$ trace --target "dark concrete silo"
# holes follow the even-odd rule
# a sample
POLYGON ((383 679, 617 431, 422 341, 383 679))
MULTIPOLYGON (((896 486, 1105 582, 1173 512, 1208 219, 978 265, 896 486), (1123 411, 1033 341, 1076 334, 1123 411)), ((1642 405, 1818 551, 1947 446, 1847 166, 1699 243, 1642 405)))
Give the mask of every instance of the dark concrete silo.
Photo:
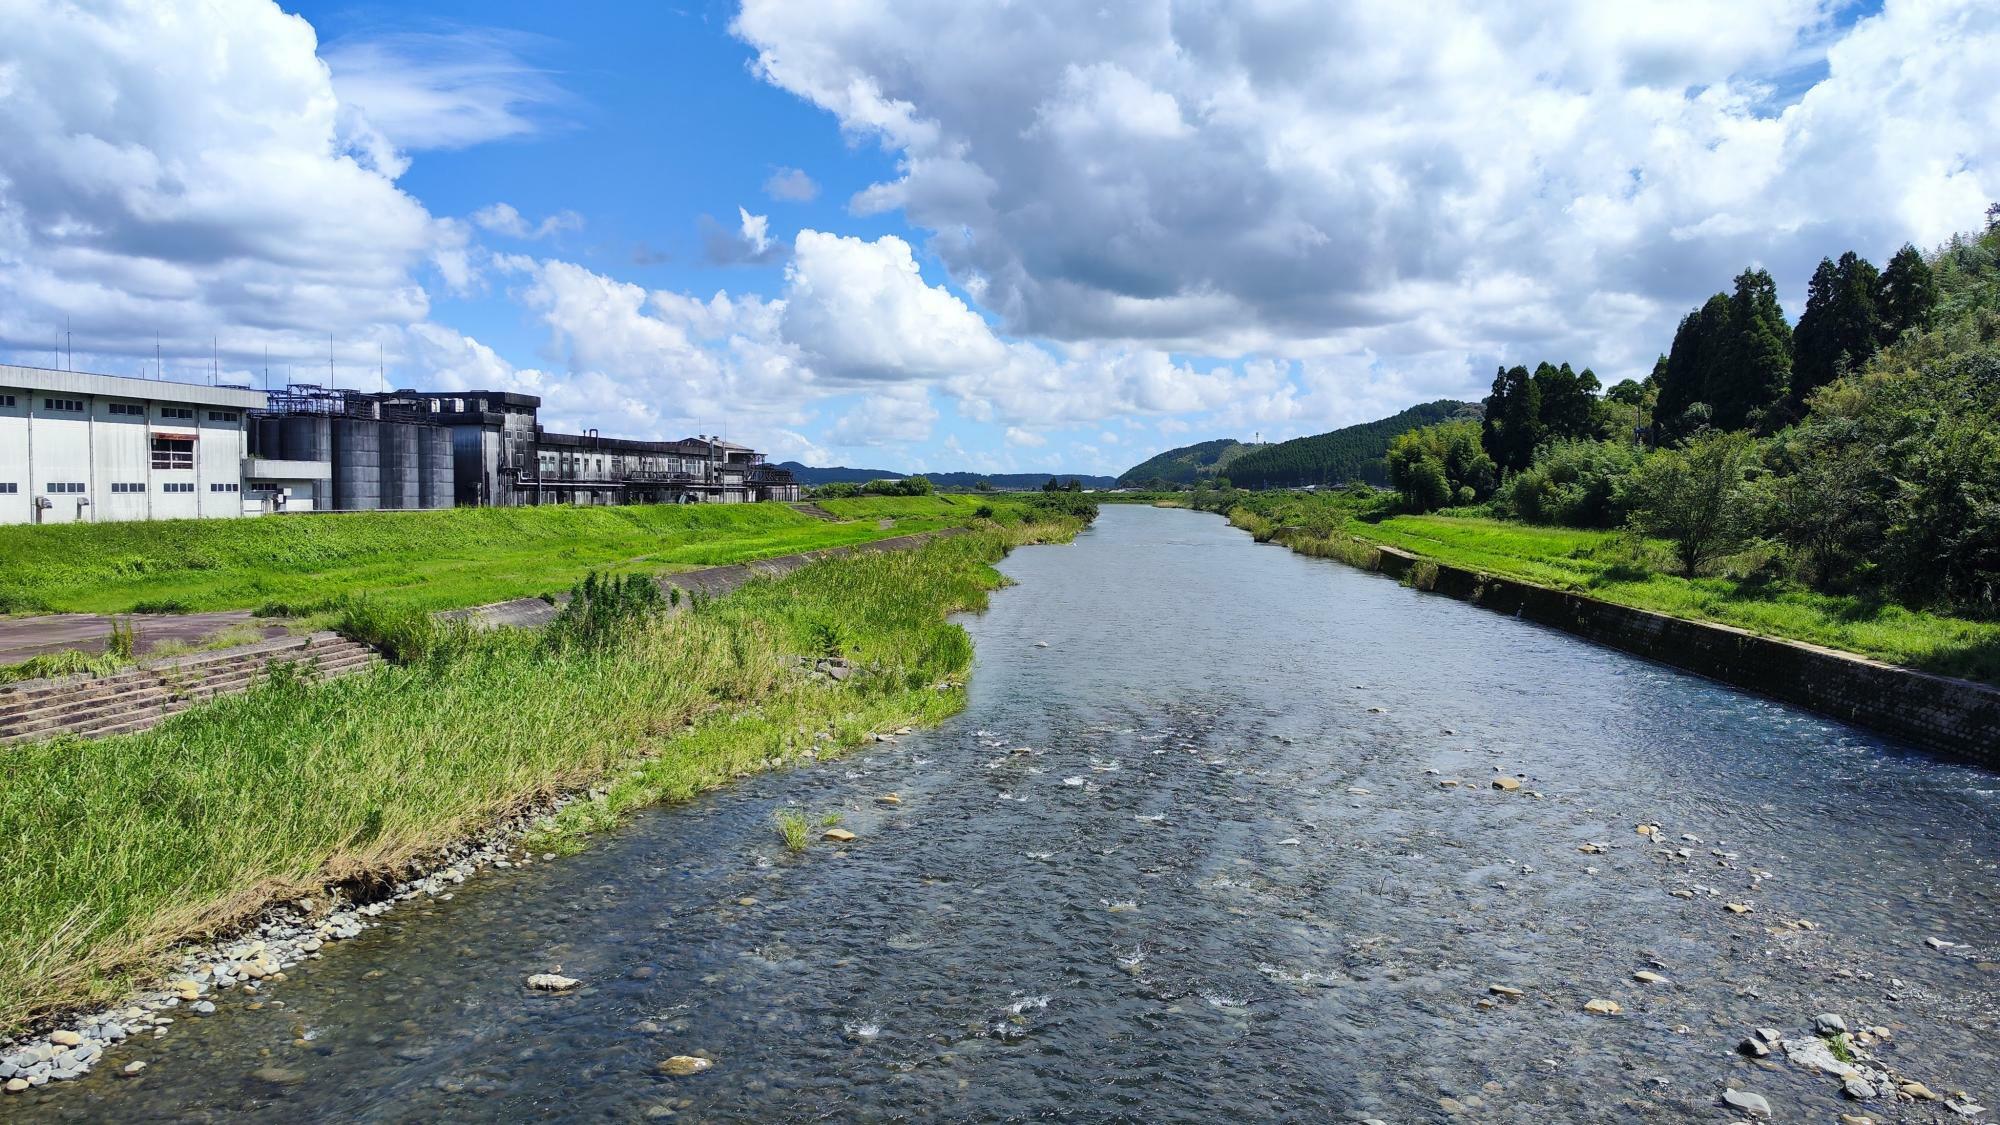
POLYGON ((381 506, 382 460, 381 438, 382 424, 373 420, 341 418, 331 421, 334 508, 344 511, 378 510, 381 506))
POLYGON ((381 445, 380 507, 384 509, 411 510, 419 508, 423 465, 420 449, 420 428, 412 423, 384 422, 380 424, 381 445))

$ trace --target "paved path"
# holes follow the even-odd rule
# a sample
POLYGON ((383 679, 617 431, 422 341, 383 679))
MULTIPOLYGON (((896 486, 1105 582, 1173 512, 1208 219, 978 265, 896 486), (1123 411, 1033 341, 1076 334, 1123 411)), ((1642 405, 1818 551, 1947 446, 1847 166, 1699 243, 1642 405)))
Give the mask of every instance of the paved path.
MULTIPOLYGON (((60 614, 22 617, 0 617, 0 664, 18 663, 36 656, 67 650, 102 652, 114 617, 94 614, 60 614)), ((265 638, 286 633, 283 623, 264 623, 247 609, 204 613, 169 615, 119 615, 116 620, 129 621, 135 628, 136 651, 142 655, 169 641, 196 643, 224 629, 245 624, 259 624, 265 638)))

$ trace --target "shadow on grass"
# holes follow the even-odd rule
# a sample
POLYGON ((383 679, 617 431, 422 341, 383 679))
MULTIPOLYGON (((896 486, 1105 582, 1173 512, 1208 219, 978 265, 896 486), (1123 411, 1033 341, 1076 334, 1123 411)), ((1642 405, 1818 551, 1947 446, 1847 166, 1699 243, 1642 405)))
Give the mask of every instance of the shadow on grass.
POLYGON ((1992 687, 2000 687, 2000 637, 1988 638, 1959 645, 1942 646, 1917 663, 1917 667, 1928 672, 1976 681, 1992 687))

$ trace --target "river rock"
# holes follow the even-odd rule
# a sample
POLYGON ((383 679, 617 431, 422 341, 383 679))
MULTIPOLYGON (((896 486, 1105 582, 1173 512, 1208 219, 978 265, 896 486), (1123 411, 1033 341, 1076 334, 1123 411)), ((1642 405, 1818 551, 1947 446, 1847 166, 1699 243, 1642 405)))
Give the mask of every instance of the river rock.
POLYGON ((305 1075, 298 1071, 276 1066, 270 1066, 253 1071, 253 1077, 268 1084, 283 1086, 297 1085, 305 1081, 305 1075))
POLYGON ((1489 986, 1489 990, 1492 994, 1508 998, 1521 998, 1524 994, 1523 990, 1518 988, 1504 985, 1495 984, 1489 986))
POLYGON ((1502 776, 1492 779, 1492 788, 1503 791, 1514 791, 1521 788, 1521 783, 1515 778, 1502 776))
POLYGON ((659 1070, 669 1075, 680 1077, 689 1076, 703 1072, 714 1065, 711 1060, 694 1056, 676 1055, 660 1063, 659 1070))
POLYGON ((1741 903, 1731 902, 1725 904, 1725 909, 1729 912, 1735 914, 1746 914, 1755 911, 1752 905, 1741 903))
POLYGON ((1617 1001, 1602 999, 1593 999, 1584 1004, 1584 1009, 1588 1012, 1601 1015, 1615 1015, 1622 1012, 1622 1007, 1617 1001))
POLYGON ((1752 1092, 1732 1089, 1725 1089, 1721 1096, 1723 1102, 1733 1108, 1743 1111, 1753 1117, 1768 1118, 1773 1114, 1770 1105, 1763 1096, 1752 1092))
POLYGON ((82 1037, 74 1031, 68 1030, 58 1030, 50 1034, 48 1038, 51 1043, 59 1046, 70 1047, 79 1045, 82 1041, 82 1037))
POLYGON ((855 833, 842 828, 834 827, 826 830, 823 834, 823 838, 829 840, 841 843, 851 842, 857 838, 855 833))
POLYGON ((1849 1076, 1843 1081, 1842 1091, 1847 1097, 1859 1100, 1873 1099, 1878 1096, 1878 1091, 1875 1086, 1863 1079, 1855 1076, 1849 1076))
POLYGON ((1844 1033, 1848 1031, 1848 1027, 1843 1017, 1837 1014, 1829 1013, 1823 1013, 1815 1016, 1815 1030, 1822 1035, 1844 1033))
POLYGON ((1769 1047, 1763 1042, 1755 1038, 1746 1038, 1737 1047, 1738 1052, 1747 1056, 1755 1058, 1767 1057, 1770 1053, 1769 1047))
POLYGON ((558 992, 565 991, 578 987, 581 982, 576 979, 552 973, 540 973, 529 976, 526 980, 527 987, 536 991, 558 992))
POLYGON ((1633 974, 1635 980, 1644 983, 1669 983, 1669 978, 1659 973, 1648 970, 1640 970, 1633 974))
POLYGON ((1898 1088, 1899 1092, 1916 1100, 1939 1100, 1939 1095, 1920 1082, 1912 1081, 1905 1081, 1898 1088))

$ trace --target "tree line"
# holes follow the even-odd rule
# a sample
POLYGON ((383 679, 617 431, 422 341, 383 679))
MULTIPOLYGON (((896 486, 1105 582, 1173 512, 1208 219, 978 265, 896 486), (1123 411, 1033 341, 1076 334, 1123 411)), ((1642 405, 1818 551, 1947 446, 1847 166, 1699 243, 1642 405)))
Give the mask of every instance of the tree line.
POLYGON ((2000 613, 2000 204, 1980 232, 1961 234, 1927 255, 1906 244, 1880 270, 1852 250, 1818 264, 1796 327, 1787 322, 1769 272, 1753 267, 1686 315, 1649 375, 1601 390, 1594 372, 1554 363, 1499 368, 1479 423, 1452 422, 1407 433, 1391 443, 1386 463, 1401 506, 1411 512, 1484 505, 1485 514, 1581 527, 1623 527, 1670 542, 1675 564, 1688 575, 1726 569, 1741 576, 1802 581, 1821 589, 1884 595, 1986 615, 2000 613))

